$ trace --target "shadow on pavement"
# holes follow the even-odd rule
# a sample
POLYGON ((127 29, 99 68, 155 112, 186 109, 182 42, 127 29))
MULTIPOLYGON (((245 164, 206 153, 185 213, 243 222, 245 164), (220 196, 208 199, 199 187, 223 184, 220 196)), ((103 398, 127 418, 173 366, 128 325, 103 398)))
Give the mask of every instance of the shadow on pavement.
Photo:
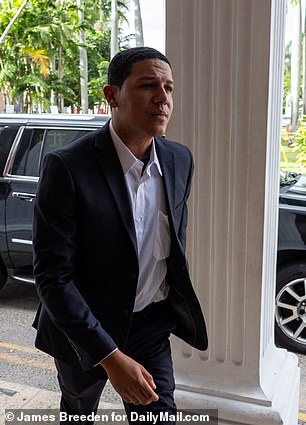
POLYGON ((12 307, 16 309, 29 310, 36 311, 39 301, 34 285, 18 283, 13 281, 9 281, 0 291, 0 307, 12 307))

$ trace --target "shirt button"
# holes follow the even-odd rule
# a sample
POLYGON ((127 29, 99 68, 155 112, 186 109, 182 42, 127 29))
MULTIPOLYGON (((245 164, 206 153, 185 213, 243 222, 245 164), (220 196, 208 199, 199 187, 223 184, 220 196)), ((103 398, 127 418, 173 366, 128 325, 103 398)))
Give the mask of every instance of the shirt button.
POLYGON ((140 224, 143 220, 143 218, 142 217, 138 217, 138 221, 140 224))

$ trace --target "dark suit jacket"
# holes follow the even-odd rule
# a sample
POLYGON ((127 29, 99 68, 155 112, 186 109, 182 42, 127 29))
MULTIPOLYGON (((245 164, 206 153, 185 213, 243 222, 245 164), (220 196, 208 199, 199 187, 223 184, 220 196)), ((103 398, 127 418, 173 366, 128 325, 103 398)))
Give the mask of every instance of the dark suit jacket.
MULTIPOLYGON (((91 369, 117 346, 123 350, 132 313, 139 271, 134 223, 125 181, 120 162, 113 144, 108 125, 58 151, 47 155, 36 198, 33 229, 34 271, 38 293, 42 303, 33 324, 37 329, 36 346, 54 357, 87 371, 91 369)), ((190 281, 184 252, 187 215, 186 201, 189 194, 193 167, 191 152, 184 146, 161 138, 156 138, 156 149, 163 175, 171 235, 171 249, 167 263, 168 267, 167 280, 170 285, 169 299, 177 321, 175 334, 196 348, 203 350, 207 348, 207 338, 203 315, 190 281)))

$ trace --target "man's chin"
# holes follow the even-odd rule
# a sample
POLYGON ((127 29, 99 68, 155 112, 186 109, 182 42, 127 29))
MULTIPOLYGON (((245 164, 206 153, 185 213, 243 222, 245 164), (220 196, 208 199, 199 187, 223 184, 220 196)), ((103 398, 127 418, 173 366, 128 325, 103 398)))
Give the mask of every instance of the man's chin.
POLYGON ((165 126, 157 128, 156 128, 154 132, 153 137, 164 137, 166 133, 166 128, 168 127, 163 127, 165 126))

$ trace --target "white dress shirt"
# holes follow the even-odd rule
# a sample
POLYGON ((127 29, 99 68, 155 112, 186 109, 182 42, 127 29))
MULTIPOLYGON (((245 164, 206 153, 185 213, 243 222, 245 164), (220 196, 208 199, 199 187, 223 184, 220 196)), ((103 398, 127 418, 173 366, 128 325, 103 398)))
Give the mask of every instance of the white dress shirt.
POLYGON ((136 158, 116 133, 110 121, 110 128, 111 136, 123 170, 132 208, 137 241, 139 268, 139 275, 134 308, 134 312, 140 311, 151 303, 161 301, 167 297, 169 288, 165 278, 167 272, 166 259, 169 255, 170 247, 170 231, 166 208, 165 196, 161 169, 156 152, 154 138, 152 141, 152 146, 148 163, 143 172, 144 163, 136 158))

